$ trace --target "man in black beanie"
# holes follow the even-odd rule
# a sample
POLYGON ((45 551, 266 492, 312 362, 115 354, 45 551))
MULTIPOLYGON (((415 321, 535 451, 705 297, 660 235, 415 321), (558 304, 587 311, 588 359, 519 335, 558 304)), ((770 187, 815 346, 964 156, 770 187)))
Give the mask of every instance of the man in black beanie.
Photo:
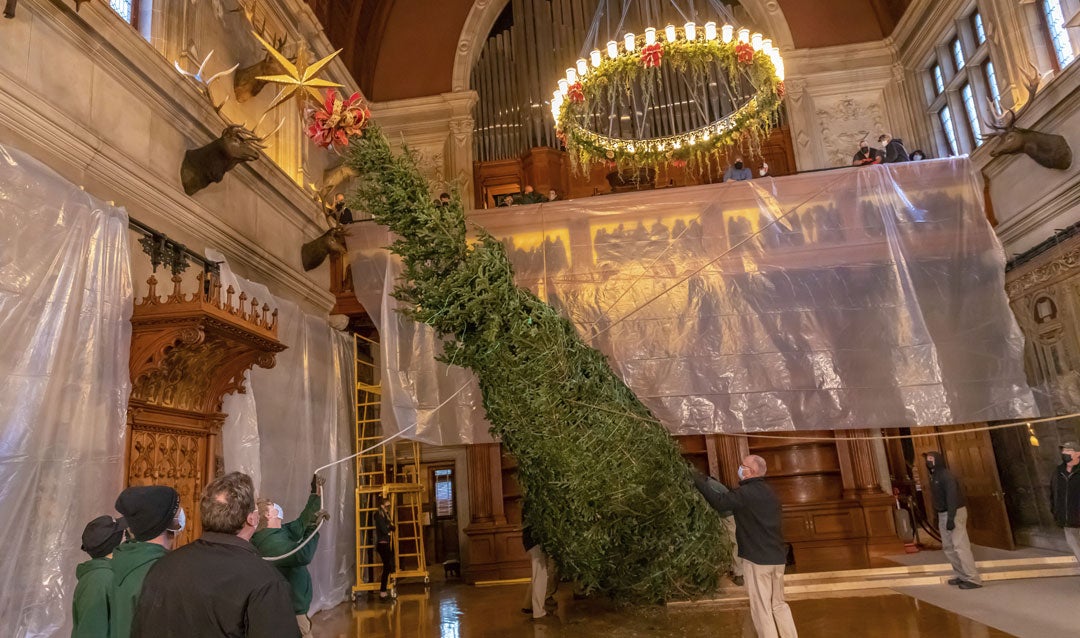
POLYGON ((109 635, 109 606, 108 599, 112 589, 113 575, 110 559, 113 551, 122 541, 126 524, 123 518, 116 519, 104 514, 88 523, 82 535, 82 550, 88 553, 91 559, 78 565, 76 571, 77 585, 74 593, 72 638, 101 638, 109 635))
POLYGON ((113 581, 111 605, 110 638, 130 638, 132 622, 145 577, 154 563, 172 549, 175 535, 182 531, 186 523, 186 515, 179 502, 179 495, 173 488, 165 486, 136 486, 124 490, 116 500, 115 507, 125 518, 133 541, 122 544, 115 549, 112 561, 113 581))
POLYGON ((199 539, 166 556, 156 564, 147 576, 132 625, 132 638, 300 638, 300 631, 291 601, 289 585, 271 563, 262 559, 250 541, 259 522, 252 479, 246 474, 234 472, 215 479, 205 487, 200 502, 200 516, 203 532, 199 539))

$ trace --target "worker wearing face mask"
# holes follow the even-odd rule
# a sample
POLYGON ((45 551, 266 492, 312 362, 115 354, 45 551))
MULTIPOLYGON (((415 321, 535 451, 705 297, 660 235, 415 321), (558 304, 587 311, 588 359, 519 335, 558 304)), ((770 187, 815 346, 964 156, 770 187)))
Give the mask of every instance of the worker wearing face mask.
POLYGON ((112 558, 113 584, 109 603, 110 611, 110 638, 126 638, 130 637, 133 618, 146 576, 155 563, 173 549, 175 538, 186 527, 186 514, 180 505, 179 494, 171 487, 154 485, 129 487, 119 495, 115 503, 115 509, 123 515, 133 540, 121 544, 114 549, 112 558))
POLYGON ((318 545, 318 533, 314 531, 319 522, 328 518, 327 512, 322 509, 322 486, 326 480, 314 475, 311 484, 311 491, 305 507, 298 518, 290 522, 283 522, 284 514, 281 506, 267 499, 260 499, 257 503, 259 522, 251 541, 262 557, 288 556, 271 562, 290 585, 293 610, 302 636, 306 638, 311 636, 311 622, 307 615, 312 601, 312 580, 307 567, 313 559, 318 545))
POLYGON ((749 599, 752 620, 758 636, 762 638, 797 638, 797 632, 790 609, 784 598, 784 574, 786 562, 786 551, 781 530, 781 503, 764 479, 767 469, 765 460, 756 454, 745 457, 738 469, 739 487, 730 491, 717 480, 695 474, 695 485, 709 504, 723 516, 728 511, 734 515, 738 554, 742 561, 742 569, 749 599))
POLYGON ((965 590, 981 588, 981 577, 977 570, 967 531, 967 509, 963 491, 956 478, 946 466, 944 456, 936 450, 923 454, 926 466, 929 471, 933 506, 938 515, 939 528, 944 552, 957 575, 948 583, 965 590))
POLYGON ((747 181, 751 180, 753 176, 751 170, 745 166, 741 157, 736 157, 734 162, 725 172, 723 178, 723 182, 736 181, 747 181))
POLYGON ((1080 447, 1074 440, 1063 444, 1060 449, 1062 463, 1057 468, 1053 476, 1051 486, 1051 509, 1057 524, 1063 527, 1067 543, 1080 562, 1080 447))

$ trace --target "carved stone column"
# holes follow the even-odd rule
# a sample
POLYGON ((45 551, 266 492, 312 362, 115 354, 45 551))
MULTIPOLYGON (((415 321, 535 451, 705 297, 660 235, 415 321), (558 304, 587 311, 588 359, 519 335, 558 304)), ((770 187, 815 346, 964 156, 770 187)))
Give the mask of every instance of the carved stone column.
POLYGON ((220 285, 214 280, 205 287, 202 275, 198 276, 196 291, 191 295, 181 292, 181 277, 173 276, 173 292, 166 297, 158 297, 155 277, 150 277, 148 295, 134 307, 132 319, 132 343, 129 364, 132 386, 128 412, 128 435, 126 485, 168 485, 178 490, 190 524, 178 541, 182 542, 201 534, 198 499, 205 484, 223 471, 221 431, 226 416, 221 409, 225 394, 244 391, 244 375, 254 365, 271 369, 275 364, 275 355, 286 348, 277 339, 277 312, 241 293, 234 304, 231 286, 222 301, 220 285))
POLYGON ((447 180, 457 184, 461 192, 461 201, 466 204, 474 201, 473 190, 473 136, 475 123, 472 116, 473 108, 478 98, 476 91, 443 94, 450 106, 451 114, 449 121, 450 135, 445 155, 447 180))

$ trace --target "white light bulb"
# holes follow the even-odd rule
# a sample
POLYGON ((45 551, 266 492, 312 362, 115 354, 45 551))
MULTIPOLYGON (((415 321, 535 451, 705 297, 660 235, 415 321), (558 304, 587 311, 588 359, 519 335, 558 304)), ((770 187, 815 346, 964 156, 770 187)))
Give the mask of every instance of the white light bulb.
POLYGON ((561 102, 562 98, 562 96, 561 91, 557 90, 553 92, 552 99, 552 104, 556 103, 561 102))
POLYGON ((601 53, 598 49, 594 49, 590 54, 591 62, 593 67, 598 67, 601 62, 601 53))
POLYGON ((651 45, 655 44, 656 40, 656 28, 650 27, 645 29, 645 41, 646 45, 651 45))
POLYGON ((769 56, 774 66, 776 66, 781 60, 780 54, 778 49, 773 49, 772 53, 769 56))
POLYGON ((568 68, 566 71, 566 79, 569 84, 575 84, 578 80, 576 69, 572 68, 568 68))
POLYGON ((738 30, 738 43, 750 43, 750 32, 748 28, 742 28, 738 30))
POLYGON ((624 37, 624 45, 627 52, 632 52, 635 48, 635 37, 633 33, 627 33, 624 37))
POLYGON ((609 58, 613 59, 618 57, 618 47, 617 42, 613 40, 607 43, 607 53, 609 58))
POLYGON ((767 55, 771 57, 773 49, 773 44, 771 39, 764 39, 762 42, 762 46, 761 50, 767 55))
POLYGON ((730 43, 733 37, 734 33, 734 27, 728 24, 724 24, 722 28, 722 41, 725 43, 730 43))
POLYGON ((761 50, 763 38, 762 34, 758 33, 754 33, 751 37, 751 45, 755 51, 761 50))
POLYGON ((677 35, 675 26, 672 24, 668 24, 665 28, 665 35, 666 39, 670 42, 675 42, 677 35))
POLYGON ((587 73, 588 69, 588 65, 587 61, 583 58, 577 60, 576 64, 577 70, 579 77, 584 77, 587 73))
POLYGON ((774 65, 777 77, 780 81, 784 81, 785 73, 784 64, 782 60, 777 60, 777 63, 774 65))
POLYGON ((559 93, 564 96, 567 94, 568 90, 569 82, 565 79, 559 79, 558 82, 559 89, 559 93))
POLYGON ((717 36, 716 23, 711 21, 704 24, 705 34, 705 40, 710 41, 716 40, 717 36))
POLYGON ((689 41, 694 41, 696 38, 696 24, 693 22, 687 22, 684 26, 686 39, 689 41))

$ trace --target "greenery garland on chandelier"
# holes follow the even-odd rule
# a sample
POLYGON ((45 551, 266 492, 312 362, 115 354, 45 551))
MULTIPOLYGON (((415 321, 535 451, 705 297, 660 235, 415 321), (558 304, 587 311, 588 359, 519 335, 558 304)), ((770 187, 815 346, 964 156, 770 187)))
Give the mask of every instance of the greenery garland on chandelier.
POLYGON ((401 257, 405 269, 393 295, 410 306, 407 315, 434 328, 445 342, 444 362, 474 370, 479 380, 491 431, 518 461, 518 477, 528 507, 523 516, 533 535, 556 561, 563 576, 575 579, 588 591, 605 593, 624 602, 650 602, 701 595, 715 590, 719 575, 730 563, 730 545, 717 516, 694 489, 690 470, 676 443, 609 366, 604 356, 581 341, 571 323, 538 297, 514 284, 512 268, 501 242, 481 229, 475 242, 467 242, 465 214, 458 197, 447 207, 434 206, 414 153, 394 154, 377 126, 369 126, 348 145, 348 161, 361 177, 351 203, 391 229, 397 238, 389 249, 401 257))
MULTIPOLYGON (((777 112, 785 95, 783 62, 769 42, 766 49, 760 46, 760 34, 754 34, 754 44, 750 44, 748 30, 742 30, 736 40, 727 32, 726 41, 715 38, 715 27, 711 27, 712 37, 676 38, 660 42, 651 37, 627 36, 633 47, 619 51, 609 42, 606 58, 593 51, 593 65, 584 73, 573 73, 573 84, 560 80, 560 90, 553 95, 552 110, 558 135, 565 145, 576 170, 586 170, 594 163, 605 163, 613 168, 655 168, 669 164, 703 171, 710 158, 729 154, 739 149, 756 154, 774 126, 777 112), (708 77, 709 69, 718 68, 735 95, 739 91, 739 77, 745 78, 754 92, 745 102, 722 119, 683 133, 646 139, 619 138, 598 133, 582 124, 592 116, 591 106, 606 98, 611 104, 638 89, 641 95, 653 98, 659 83, 660 68, 665 65, 696 80, 708 77)), ((582 60, 577 63, 579 72, 587 69, 582 60)))

